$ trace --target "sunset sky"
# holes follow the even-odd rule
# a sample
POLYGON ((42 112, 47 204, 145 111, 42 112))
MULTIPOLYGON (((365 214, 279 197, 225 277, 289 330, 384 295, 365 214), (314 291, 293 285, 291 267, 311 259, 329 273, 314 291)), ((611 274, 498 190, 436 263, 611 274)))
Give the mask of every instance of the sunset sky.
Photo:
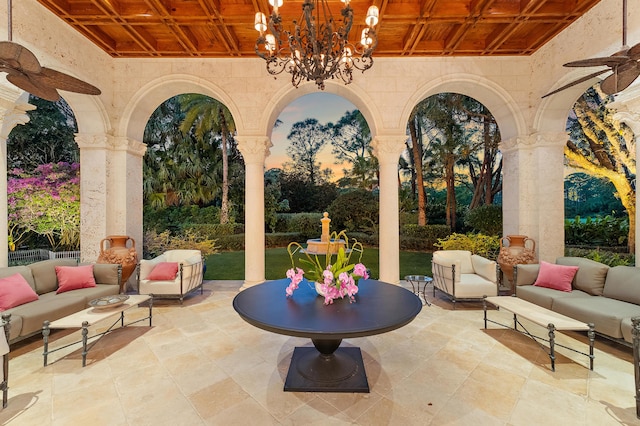
MULTIPOLYGON (((302 96, 291 103, 284 109, 278 118, 282 121, 281 125, 272 132, 272 142, 274 146, 270 150, 270 154, 265 161, 266 170, 273 168, 281 168, 283 163, 291 160, 285 150, 289 144, 287 137, 291 130, 292 125, 297 122, 303 121, 308 118, 315 118, 319 123, 324 124, 331 122, 335 123, 348 111, 356 109, 354 105, 342 97, 332 94, 320 92, 302 96)), ((328 143, 320 153, 318 157, 322 169, 329 167, 333 169, 336 179, 342 176, 342 166, 333 164, 334 158, 331 153, 331 147, 328 143)))

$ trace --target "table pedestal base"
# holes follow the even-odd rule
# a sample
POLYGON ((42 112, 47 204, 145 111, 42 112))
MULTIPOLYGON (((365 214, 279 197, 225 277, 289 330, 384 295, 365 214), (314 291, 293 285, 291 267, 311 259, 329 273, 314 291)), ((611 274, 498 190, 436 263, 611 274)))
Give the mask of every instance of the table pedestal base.
POLYGON ((304 392, 349 392, 366 393, 370 392, 360 348, 354 347, 340 347, 330 354, 323 354, 314 347, 295 347, 283 391, 304 392))

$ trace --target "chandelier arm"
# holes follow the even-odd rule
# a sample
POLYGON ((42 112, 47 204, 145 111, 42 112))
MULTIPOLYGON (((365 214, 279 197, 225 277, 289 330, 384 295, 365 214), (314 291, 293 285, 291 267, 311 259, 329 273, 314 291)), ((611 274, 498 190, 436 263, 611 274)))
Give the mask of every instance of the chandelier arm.
POLYGON ((270 17, 267 27, 271 34, 260 34, 256 41, 255 50, 257 55, 265 60, 268 73, 275 76, 285 71, 291 74, 291 84, 297 88, 302 81, 313 81, 321 91, 325 88, 325 79, 340 79, 345 85, 353 81, 353 70, 358 69, 363 72, 373 65, 372 54, 378 42, 373 23, 367 18, 368 27, 362 36, 361 48, 349 42, 348 37, 353 25, 353 10, 348 3, 341 10, 342 21, 339 25, 333 18, 327 0, 304 0, 302 7, 302 15, 299 21, 294 20, 292 31, 285 30, 282 24, 282 18, 274 9, 270 17))

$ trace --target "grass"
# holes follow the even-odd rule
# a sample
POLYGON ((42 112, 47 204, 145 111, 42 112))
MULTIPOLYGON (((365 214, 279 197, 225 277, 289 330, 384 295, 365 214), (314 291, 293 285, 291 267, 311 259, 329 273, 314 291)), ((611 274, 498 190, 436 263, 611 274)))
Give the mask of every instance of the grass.
MULTIPOLYGON (((206 280, 244 280, 244 273, 245 251, 236 251, 234 252, 223 252, 208 256, 206 260, 207 269, 205 275, 206 280)), ((431 253, 400 251, 400 279, 407 275, 431 275, 431 253)), ((265 279, 275 279, 284 278, 286 270, 292 266, 286 248, 265 249, 265 279)), ((364 252, 362 261, 370 270, 373 278, 379 277, 379 249, 367 248, 364 252)))

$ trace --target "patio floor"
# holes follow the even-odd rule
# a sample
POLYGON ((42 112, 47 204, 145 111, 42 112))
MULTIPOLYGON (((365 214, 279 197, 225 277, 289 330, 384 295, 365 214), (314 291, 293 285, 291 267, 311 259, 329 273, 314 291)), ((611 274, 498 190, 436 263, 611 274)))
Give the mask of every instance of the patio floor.
MULTIPOLYGON (((620 425, 639 424, 635 414, 634 383, 631 349, 596 338, 595 371, 589 371, 587 357, 559 348, 555 373, 550 371, 548 354, 530 339, 495 325, 484 331, 481 303, 460 304, 455 312, 445 299, 436 299, 431 307, 425 306, 415 321, 398 330, 372 337, 345 340, 343 344, 361 347, 371 390, 370 394, 304 393, 283 392, 283 384, 294 346, 311 345, 308 340, 269 333, 243 322, 230 304, 242 282, 208 281, 203 296, 198 293, 188 298, 182 308, 176 301, 156 301, 152 328, 145 322, 109 334, 89 352, 86 368, 81 367, 81 351, 74 347, 49 356, 50 366, 43 367, 41 338, 36 337, 14 345, 10 367, 9 406, 0 413, 0 425, 146 425, 261 424, 462 425, 523 425, 546 424, 579 425, 620 425)), ((585 350, 587 337, 576 333, 557 333, 559 343, 585 350)), ((53 346, 79 338, 80 331, 53 331, 53 346)), ((509 323, 511 316, 507 312, 490 311, 491 317, 509 323)), ((133 309, 131 317, 147 315, 148 308, 133 309)), ((544 335, 546 330, 532 325, 529 330, 544 335)))

